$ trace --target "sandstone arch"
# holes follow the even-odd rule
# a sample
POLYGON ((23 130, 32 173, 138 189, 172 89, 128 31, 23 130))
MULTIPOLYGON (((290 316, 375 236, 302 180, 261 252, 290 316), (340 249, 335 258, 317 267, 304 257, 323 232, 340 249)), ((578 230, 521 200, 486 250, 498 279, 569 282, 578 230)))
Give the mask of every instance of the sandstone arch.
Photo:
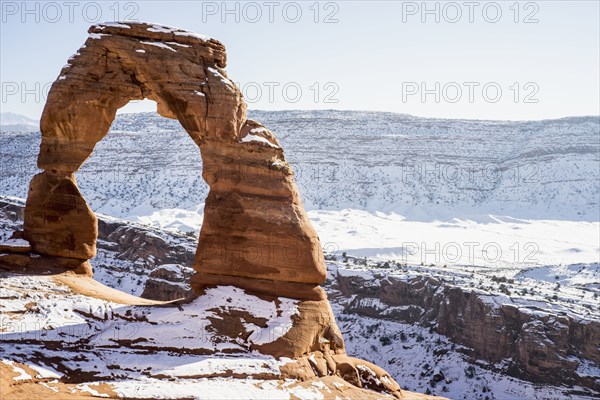
MULTIPOLYGON (((275 306, 280 301, 272 297, 294 298, 295 313, 281 335, 255 342, 246 350, 295 359, 281 368, 282 376, 300 381, 335 375, 360 388, 364 387, 402 397, 400 387, 385 371, 370 363, 348 357, 345 353, 343 339, 326 296, 319 284, 325 280, 326 268, 318 237, 303 209, 290 167, 274 134, 259 123, 246 119, 246 106, 239 91, 225 74, 226 55, 224 46, 218 41, 173 28, 142 23, 97 24, 89 29, 90 37, 64 68, 51 88, 41 121, 42 140, 38 160, 40 172, 31 181, 25 209, 23 237, 29 241, 32 252, 43 257, 23 256, 21 267, 32 268, 62 267, 90 273, 88 259, 96 255, 97 219, 78 189, 75 174, 107 132, 118 109, 131 100, 147 98, 156 101, 158 114, 179 120, 200 150, 203 162, 203 177, 210 187, 195 262, 196 273, 191 284, 200 295, 206 286, 235 285, 270 299, 275 306)), ((222 316, 228 323, 243 322, 235 312, 222 316)))
POLYGON ((318 285, 324 281, 326 272, 319 240, 305 213, 296 188, 291 170, 273 133, 258 123, 246 119, 246 106, 239 91, 225 74, 226 54, 224 46, 216 40, 178 29, 142 23, 107 23, 90 27, 87 41, 68 62, 51 88, 41 121, 42 140, 37 166, 44 171, 32 178, 26 205, 24 235, 35 253, 82 262, 95 256, 97 232, 96 218, 79 191, 74 174, 91 154, 95 146, 107 133, 118 109, 130 101, 147 98, 156 101, 158 114, 178 120, 201 150, 203 165, 203 177, 210 187, 195 263, 194 287, 199 290, 208 285, 232 284, 265 294, 318 300, 326 298, 318 285))

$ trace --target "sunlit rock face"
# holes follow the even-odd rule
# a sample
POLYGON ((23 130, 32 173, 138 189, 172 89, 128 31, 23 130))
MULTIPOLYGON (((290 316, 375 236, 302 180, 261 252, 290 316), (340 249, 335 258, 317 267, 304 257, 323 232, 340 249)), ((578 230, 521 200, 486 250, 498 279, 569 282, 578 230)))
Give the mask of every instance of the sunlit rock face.
MULTIPOLYGON (((209 331, 218 337, 208 348, 229 338, 241 347, 238 352, 257 352, 271 356, 293 358, 281 370, 282 377, 299 381, 336 376, 358 388, 367 388, 401 397, 400 387, 383 369, 345 354, 344 342, 321 284, 327 275, 319 239, 303 208, 291 169, 274 134, 259 123, 246 119, 246 106, 238 89, 225 73, 226 55, 224 46, 216 40, 178 29, 142 23, 107 23, 90 27, 87 41, 70 59, 51 88, 41 121, 42 139, 37 166, 44 171, 32 178, 25 209, 23 240, 28 241, 35 256, 31 256, 30 268, 58 264, 77 273, 92 275, 88 260, 96 255, 98 220, 78 189, 75 174, 109 130, 118 109, 132 100, 149 99, 156 101, 159 115, 178 120, 199 148, 203 166, 203 177, 210 187, 194 263, 195 274, 190 281, 198 302, 207 302, 210 310, 224 309, 222 313, 210 320, 209 331), (235 296, 211 296, 216 289, 226 287, 240 295, 258 297, 244 303, 245 308, 231 305, 235 296), (262 307, 274 308, 268 317, 259 316, 262 307), (267 333, 255 338, 258 327, 267 333)), ((201 312, 191 316, 192 324, 202 322, 201 312)), ((28 256, 23 255, 20 267, 26 266, 28 256)), ((152 337, 156 330, 152 328, 145 336, 152 337)), ((173 309, 161 312, 171 316, 173 309)))
POLYGON ((274 134, 260 124, 246 119, 246 106, 238 89, 225 73, 226 55, 224 46, 217 40, 178 29, 141 23, 109 23, 90 27, 87 41, 70 59, 51 88, 41 121, 42 141, 37 164, 43 171, 31 181, 26 211, 25 236, 38 254, 85 260, 94 257, 96 251, 97 221, 78 189, 74 174, 91 154, 95 146, 107 133, 118 109, 132 100, 151 99, 157 102, 159 114, 179 121, 200 149, 203 162, 203 175, 211 189, 206 202, 206 210, 195 266, 200 273, 193 283, 198 289, 208 285, 231 283, 270 293, 317 299, 324 298, 317 286, 326 276, 319 240, 304 211, 292 174, 274 134))

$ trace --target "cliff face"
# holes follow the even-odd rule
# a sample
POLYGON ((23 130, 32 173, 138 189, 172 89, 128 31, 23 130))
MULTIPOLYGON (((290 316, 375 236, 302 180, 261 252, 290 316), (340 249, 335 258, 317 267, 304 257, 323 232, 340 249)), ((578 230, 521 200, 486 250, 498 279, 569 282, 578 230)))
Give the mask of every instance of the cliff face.
POLYGON ((600 381, 589 376, 580 376, 577 370, 581 363, 587 361, 600 366, 600 322, 591 318, 583 318, 563 312, 548 312, 549 304, 527 305, 515 304, 506 296, 495 297, 481 291, 457 286, 439 279, 423 276, 404 278, 384 275, 374 281, 351 273, 336 275, 334 286, 344 295, 353 297, 346 307, 346 311, 379 319, 398 321, 430 327, 436 332, 446 336, 456 343, 466 346, 473 358, 486 360, 491 363, 502 363, 505 371, 511 375, 539 383, 577 385, 600 391, 600 381))
POLYGON ((155 229, 132 224, 127 224, 122 221, 118 222, 110 219, 105 219, 101 217, 98 221, 99 228, 98 247, 107 250, 117 251, 119 258, 132 261, 143 259, 148 267, 158 266, 163 264, 178 263, 188 266, 193 265, 193 254, 189 251, 194 249, 197 239, 177 234, 178 241, 171 241, 155 229))

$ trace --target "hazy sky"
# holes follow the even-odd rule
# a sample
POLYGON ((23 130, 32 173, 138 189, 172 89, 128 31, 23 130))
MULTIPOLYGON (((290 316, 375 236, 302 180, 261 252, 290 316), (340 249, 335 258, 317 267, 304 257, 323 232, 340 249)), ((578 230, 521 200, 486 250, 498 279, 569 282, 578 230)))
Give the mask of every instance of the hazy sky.
MULTIPOLYGON (((579 115, 598 115, 600 106, 600 58, 599 1, 474 2, 313 2, 262 1, 250 2, 152 1, 46 2, 2 1, 0 37, 1 53, 2 109, 38 118, 43 108, 47 89, 67 60, 85 42, 88 27, 97 22, 121 19, 148 21, 179 27, 215 37, 224 43, 228 51, 228 73, 239 85, 252 109, 342 109, 388 111, 435 117, 482 119, 540 119, 579 115)), ((128 111, 155 110, 152 102, 139 102, 122 109, 128 111)))

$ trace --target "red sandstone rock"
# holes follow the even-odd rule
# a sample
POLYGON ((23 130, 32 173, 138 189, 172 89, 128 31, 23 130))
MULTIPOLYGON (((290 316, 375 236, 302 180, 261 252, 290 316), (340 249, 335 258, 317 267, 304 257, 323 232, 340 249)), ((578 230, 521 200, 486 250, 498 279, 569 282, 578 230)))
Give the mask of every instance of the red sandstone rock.
POLYGON ((201 273, 315 285, 325 281, 325 267, 319 240, 304 211, 293 178, 293 174, 273 133, 256 122, 246 120, 246 106, 238 89, 222 68, 226 65, 225 48, 220 42, 176 29, 140 23, 93 25, 87 41, 69 61, 50 90, 41 121, 42 141, 37 165, 45 171, 32 181, 26 209, 25 235, 37 253, 73 258, 89 259, 95 255, 96 221, 78 190, 73 176, 107 132, 118 109, 131 100, 147 98, 155 100, 162 115, 178 119, 201 150, 203 161, 203 176, 210 186, 195 267, 201 273))
POLYGON ((206 286, 235 285, 260 296, 297 298, 299 312, 288 332, 274 342, 256 346, 255 350, 271 355, 293 357, 305 363, 310 354, 322 355, 322 360, 314 367, 318 374, 335 374, 359 387, 365 386, 401 396, 398 385, 381 369, 346 356, 342 337, 324 292, 318 285, 326 279, 326 269, 319 239, 304 210, 294 181, 292 171, 274 134, 257 122, 246 119, 246 106, 238 89, 222 68, 226 66, 225 48, 219 41, 176 29, 146 23, 95 25, 89 29, 90 37, 64 68, 51 88, 41 121, 42 141, 37 165, 44 171, 32 179, 25 211, 24 236, 31 243, 33 251, 45 256, 29 266, 42 268, 53 255, 55 263, 80 273, 91 274, 88 260, 95 255, 98 230, 97 220, 78 190, 74 174, 91 154, 96 144, 106 135, 118 109, 132 100, 151 99, 157 101, 159 114, 178 120, 201 150, 204 178, 210 187, 194 266, 197 273, 191 283, 195 291, 201 293, 206 286))
POLYGON ((73 174, 60 175, 45 171, 35 176, 31 181, 25 210, 24 231, 24 237, 30 242, 34 252, 45 255, 86 260, 96 256, 97 220, 94 214, 87 205, 78 188, 73 174))

